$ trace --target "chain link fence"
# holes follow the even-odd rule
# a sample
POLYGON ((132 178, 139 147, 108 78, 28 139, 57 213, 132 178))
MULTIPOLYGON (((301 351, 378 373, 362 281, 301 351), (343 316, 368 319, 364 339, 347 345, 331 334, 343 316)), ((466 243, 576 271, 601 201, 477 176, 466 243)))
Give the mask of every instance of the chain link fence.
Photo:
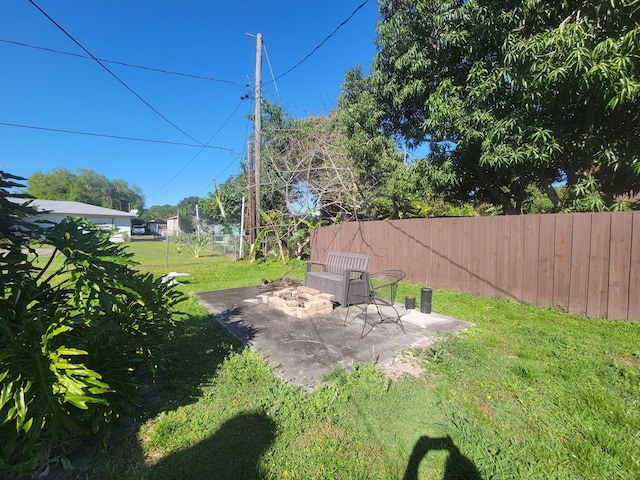
POLYGON ((174 232, 163 231, 159 233, 138 235, 132 235, 128 240, 132 242, 165 242, 167 245, 167 256, 180 255, 191 255, 195 257, 211 253, 220 255, 231 256, 238 259, 240 255, 240 235, 215 233, 192 233, 188 234, 184 233, 177 234, 174 232))

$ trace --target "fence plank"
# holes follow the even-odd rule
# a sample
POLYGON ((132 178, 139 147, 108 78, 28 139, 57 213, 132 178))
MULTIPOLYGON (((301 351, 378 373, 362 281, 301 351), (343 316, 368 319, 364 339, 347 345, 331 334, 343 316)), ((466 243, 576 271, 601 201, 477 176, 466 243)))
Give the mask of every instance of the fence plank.
POLYGON ((434 219, 434 232, 432 238, 433 251, 432 258, 432 272, 433 276, 432 285, 436 288, 447 289, 448 273, 448 253, 446 249, 448 241, 448 233, 445 229, 443 219, 434 219))
POLYGON ((506 217, 497 217, 496 240, 496 250, 497 254, 496 271, 495 296, 498 298, 510 297, 509 278, 509 266, 511 249, 509 247, 510 243, 509 228, 509 219, 506 217))
POLYGON ((417 259, 413 268, 416 270, 416 276, 422 284, 429 285, 432 275, 433 252, 432 245, 432 222, 417 221, 416 219, 415 224, 419 229, 419 234, 415 246, 417 259))
POLYGON ((485 268, 488 258, 484 256, 487 241, 486 234, 486 222, 482 222, 480 218, 470 219, 466 219, 470 227, 469 236, 470 241, 469 246, 469 275, 468 292, 474 295, 482 295, 485 287, 482 283, 484 280, 485 268))
MULTIPOLYGON (((400 243, 402 248, 396 250, 394 265, 398 265, 399 270, 404 270, 408 277, 415 277, 419 259, 416 250, 417 245, 415 236, 407 232, 405 232, 400 243), (403 265, 405 258, 408 263, 408 268, 400 268, 400 265, 403 265)), ((396 222, 393 223, 389 222, 393 228, 389 231, 389 238, 394 238, 396 230, 396 222)), ((407 222, 408 230, 413 230, 415 225, 417 226, 415 222, 407 222)))
POLYGON ((632 244, 630 270, 629 281, 629 299, 628 320, 635 321, 640 321, 640 212, 637 211, 632 214, 632 244))
POLYGON ((459 292, 463 290, 464 283, 463 278, 464 274, 463 272, 464 256, 463 247, 464 233, 463 226, 459 218, 448 218, 447 221, 447 226, 449 233, 450 258, 449 267, 449 278, 448 289, 459 292))
POLYGON ((554 285, 553 304, 556 308, 568 310, 569 304, 570 281, 571 267, 571 244, 573 221, 573 215, 557 215, 555 228, 556 234, 554 249, 554 285))
POLYGON ((497 268, 498 257, 497 238, 497 217, 490 217, 482 220, 486 227, 486 240, 484 243, 484 257, 486 260, 485 269, 483 279, 483 290, 482 295, 490 298, 496 296, 497 268))
POLYGON ((414 263, 416 259, 412 257, 412 252, 411 248, 412 240, 412 235, 409 233, 410 229, 406 226, 408 220, 386 221, 378 233, 380 240, 385 242, 387 247, 387 257, 390 261, 383 267, 379 270, 392 269, 401 269, 399 265, 406 262, 414 263), (398 232, 403 232, 399 236, 398 232), (390 242, 389 239, 395 239, 390 242))
POLYGON ((523 264, 522 287, 522 301, 532 304, 536 304, 538 290, 539 248, 540 239, 539 235, 540 227, 540 215, 526 215, 523 219, 523 264))
POLYGON ((470 290, 472 271, 473 268, 472 245, 474 241, 473 232, 473 227, 472 222, 469 221, 469 218, 459 218, 459 229, 462 233, 461 238, 459 261, 459 280, 458 291, 463 292, 469 292, 470 290))
POLYGON ((537 296, 536 304, 547 308, 552 307, 553 303, 554 281, 553 275, 554 271, 555 243, 555 229, 556 215, 541 215, 539 225, 539 238, 537 296))
MULTIPOLYGON (((629 281, 631 257, 631 247, 632 221, 633 219, 632 212, 622 212, 612 217, 611 230, 609 281, 608 310, 608 316, 612 319, 626 319, 628 315, 629 297, 629 281)), ((637 296, 637 291, 633 293, 637 296)))
POLYGON ((570 282, 569 285, 569 312, 582 315, 586 314, 587 306, 587 297, 589 273, 589 255, 591 243, 591 215, 573 216, 573 231, 571 241, 570 282))
POLYGON ((393 269, 400 269, 406 272, 406 280, 411 280, 416 283, 424 281, 425 273, 424 258, 421 254, 425 244, 422 239, 425 226, 413 220, 400 220, 386 222, 389 227, 386 233, 387 237, 386 240, 392 250, 396 253, 394 257, 393 269), (399 232, 402 237, 400 243, 396 245, 395 237, 396 239, 399 232))
POLYGON ((509 262, 509 284, 508 297, 515 301, 522 301, 523 277, 523 225, 522 216, 509 216, 509 226, 510 234, 509 253, 510 257, 509 262))
POLYGON ((385 240, 385 232, 389 223, 376 222, 369 226, 370 221, 362 224, 368 233, 359 240, 370 250, 369 272, 375 272, 385 270, 387 265, 392 265, 395 260, 393 252, 398 251, 400 243, 404 241, 405 235, 397 235, 395 231, 392 236, 395 240, 393 243, 385 240))
POLYGON ((607 302, 608 292, 610 240, 611 242, 611 214, 593 214, 591 217, 591 242, 589 258, 588 285, 586 296, 586 315, 593 317, 605 317, 608 307, 607 302))

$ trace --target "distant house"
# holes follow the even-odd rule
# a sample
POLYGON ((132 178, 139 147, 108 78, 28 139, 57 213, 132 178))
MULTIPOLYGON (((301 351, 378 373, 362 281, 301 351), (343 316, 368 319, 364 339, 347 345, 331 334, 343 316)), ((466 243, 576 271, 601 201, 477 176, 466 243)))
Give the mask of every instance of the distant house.
MULTIPOLYGON (((115 242, 122 242, 131 235, 131 219, 136 217, 136 214, 96 206, 79 202, 69 201, 47 200, 33 199, 30 204, 38 210, 42 212, 41 217, 42 219, 57 223, 68 217, 85 219, 106 230, 117 230, 117 233, 110 238, 115 242)), ((29 200, 12 198, 11 200, 17 203, 23 203, 29 200)))

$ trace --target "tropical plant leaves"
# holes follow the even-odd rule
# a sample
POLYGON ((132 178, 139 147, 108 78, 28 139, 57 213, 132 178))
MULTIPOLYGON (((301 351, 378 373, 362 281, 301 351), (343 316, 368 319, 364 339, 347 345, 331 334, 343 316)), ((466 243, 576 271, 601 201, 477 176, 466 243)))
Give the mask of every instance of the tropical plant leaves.
POLYGON ((27 199, 9 200, 8 188, 21 187, 20 178, 0 172, 0 308, 0 464, 35 468, 34 461, 62 435, 71 431, 79 433, 94 432, 105 444, 113 417, 127 410, 137 397, 136 371, 145 365, 152 370, 154 351, 173 333, 172 307, 185 296, 162 281, 132 269, 135 263, 123 245, 110 242, 108 233, 83 220, 69 218, 47 228, 35 221, 37 214, 27 199), (54 247, 51 259, 37 263, 33 241, 54 247))

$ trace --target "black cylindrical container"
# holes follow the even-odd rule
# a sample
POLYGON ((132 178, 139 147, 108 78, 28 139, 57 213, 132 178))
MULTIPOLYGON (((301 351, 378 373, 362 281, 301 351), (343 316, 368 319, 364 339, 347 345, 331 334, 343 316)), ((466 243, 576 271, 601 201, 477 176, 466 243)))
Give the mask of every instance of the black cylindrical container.
POLYGON ((416 304, 416 300, 415 296, 405 296, 405 310, 408 310, 415 309, 416 304))
POLYGON ((420 311, 423 313, 430 314, 432 306, 432 288, 422 288, 421 291, 421 298, 420 311))

